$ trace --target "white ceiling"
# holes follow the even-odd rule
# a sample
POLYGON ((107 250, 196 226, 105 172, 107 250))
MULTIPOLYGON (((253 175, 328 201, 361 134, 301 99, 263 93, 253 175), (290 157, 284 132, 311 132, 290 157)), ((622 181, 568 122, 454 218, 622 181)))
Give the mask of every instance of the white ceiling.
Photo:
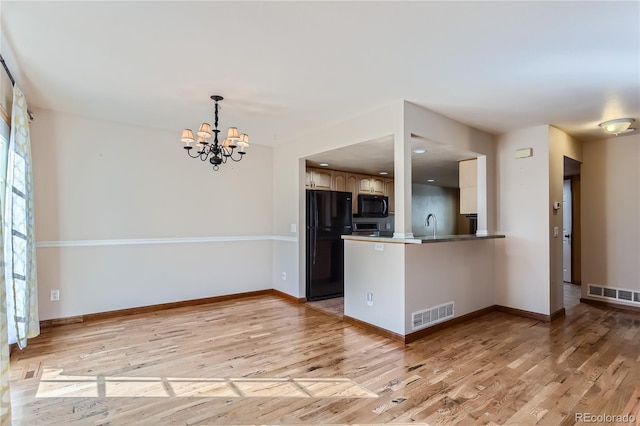
POLYGON ((604 136, 597 124, 604 120, 622 117, 640 118, 640 2, 607 1, 507 2, 162 2, 30 2, 2 0, 2 50, 11 68, 23 70, 17 77, 32 107, 47 108, 90 117, 175 131, 177 141, 180 130, 212 119, 211 93, 223 95, 220 127, 235 125, 250 135, 253 144, 275 144, 394 100, 407 100, 493 134, 549 123, 583 140, 604 136))

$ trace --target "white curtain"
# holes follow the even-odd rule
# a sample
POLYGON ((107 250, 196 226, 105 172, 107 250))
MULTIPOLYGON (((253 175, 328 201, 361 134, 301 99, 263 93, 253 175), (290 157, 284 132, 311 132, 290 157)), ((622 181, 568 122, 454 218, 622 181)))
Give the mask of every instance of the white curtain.
MULTIPOLYGON (((0 425, 11 425, 11 413, 10 378, 10 374, 9 370, 10 366, 8 335, 8 329, 6 303, 6 298, 4 268, 0 267, 0 425)), ((0 253, 2 244, 1 231, 0 231, 0 253)), ((0 257, 0 265, 3 263, 0 257)))
MULTIPOLYGON (((0 425, 11 425, 11 390, 9 387, 9 342, 7 334, 7 294, 5 290, 4 272, 4 268, 0 267, 0 425)), ((0 227, 0 251, 2 248, 2 232, 0 227)))
POLYGON ((40 332, 37 301, 37 287, 33 197, 32 172, 32 164, 30 144, 29 121, 26 100, 16 84, 13 91, 13 104, 11 118, 11 131, 8 151, 4 217, 3 223, 8 330, 9 342, 17 342, 20 348, 26 347, 28 338, 36 337, 40 332))
MULTIPOLYGON (((6 293, 3 256, 0 256, 0 425, 11 425, 10 370, 10 359, 9 350, 6 293)), ((9 128, 4 121, 0 119, 0 129, 2 141, 8 141, 9 137, 9 128)), ((2 232, 2 226, 0 226, 0 253, 3 253, 2 247, 3 243, 2 232)), ((2 213, 0 210, 0 224, 1 222, 2 213)))

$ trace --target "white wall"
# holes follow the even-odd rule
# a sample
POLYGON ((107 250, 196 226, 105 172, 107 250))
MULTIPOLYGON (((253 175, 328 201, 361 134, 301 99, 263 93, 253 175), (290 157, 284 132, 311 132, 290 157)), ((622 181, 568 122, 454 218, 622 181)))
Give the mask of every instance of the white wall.
MULTIPOLYGON (((298 227, 298 240, 297 257, 292 257, 293 250, 282 244, 274 250, 274 263, 283 270, 274 270, 274 288, 287 292, 296 287, 293 282, 282 283, 281 272, 287 272, 287 277, 293 277, 297 271, 297 298, 305 295, 305 265, 304 252, 305 246, 304 225, 304 157, 349 145, 389 136, 407 143, 406 138, 412 133, 437 141, 442 141, 458 149, 475 152, 486 155, 489 170, 493 170, 495 150, 491 135, 465 125, 442 115, 405 101, 399 101, 368 111, 335 124, 317 130, 307 135, 278 143, 274 149, 274 224, 273 228, 276 235, 291 236, 290 225, 295 223, 298 227)), ((488 219, 492 229, 495 229, 495 176, 491 172, 488 177, 488 193, 489 212, 488 219)), ((404 220, 396 207, 395 222, 395 232, 405 232, 404 220)), ((399 176, 400 172, 396 166, 396 206, 402 203, 399 188, 402 180, 399 176)), ((405 213, 405 218, 412 215, 410 211, 405 213)), ((410 197, 404 206, 410 206, 410 197)), ((410 196, 411 186, 406 191, 410 196)))
POLYGON ((273 223, 272 148, 253 145, 243 162, 222 166, 218 173, 199 160, 187 158, 176 133, 89 119, 47 110, 35 110, 36 120, 31 127, 34 174, 40 315, 45 319, 271 288, 272 274, 272 253, 271 228, 273 223), (60 289, 60 302, 49 302, 50 289, 60 289), (221 236, 233 240, 243 237, 248 240, 217 242, 221 236), (176 243, 181 237, 189 240, 176 243))
POLYGON ((289 242, 274 245, 274 259, 273 288, 283 291, 297 297, 303 297, 305 293, 305 197, 304 177, 305 169, 304 158, 314 154, 398 133, 402 126, 402 102, 396 102, 363 113, 345 120, 288 141, 284 141, 275 146, 273 154, 273 190, 274 194, 273 227, 275 235, 288 237, 297 235, 299 243, 289 242), (295 224, 297 228, 296 234, 291 233, 290 224, 295 224), (287 282, 281 280, 281 272, 287 272, 287 282))
MULTIPOLYGON (((479 164, 486 162, 486 194, 480 187, 478 203, 478 230, 484 230, 494 234, 496 227, 496 178, 495 174, 496 154, 494 137, 490 134, 468 126, 452 119, 409 102, 405 102, 405 133, 417 135, 435 142, 449 146, 456 150, 476 153, 486 157, 479 164), (482 207, 486 207, 484 212, 482 207)), ((484 182, 484 177, 479 177, 478 183, 484 182)), ((483 167, 479 167, 480 174, 483 167)))
POLYGON ((383 251, 376 251, 374 242, 345 240, 345 273, 344 314, 348 316, 377 326, 401 335, 405 335, 405 244, 383 243, 383 251), (366 297, 369 292, 373 294, 373 306, 368 306, 366 297))
MULTIPOLYGON (((640 142, 640 134, 636 134, 592 141, 583 142, 583 164, 581 169, 582 261, 582 297, 589 298, 587 291, 588 284, 634 290, 640 290, 640 142)), ((615 303, 624 303, 619 300, 615 303)))
POLYGON ((453 301, 455 318, 485 308, 495 305, 495 276, 494 272, 495 242, 500 240, 483 240, 460 241, 420 244, 407 244, 405 255, 405 273, 406 279, 405 302, 405 335, 418 330, 412 330, 412 313, 453 301))
POLYGON ((504 134, 497 138, 497 172, 498 213, 497 217, 498 233, 506 235, 505 239, 496 241, 496 304, 523 310, 550 315, 550 288, 549 284, 550 268, 549 245, 549 128, 545 125, 504 134), (533 156, 529 158, 515 159, 515 151, 521 148, 533 148, 533 156))
POLYGON ((383 251, 375 250, 376 242, 345 240, 345 281, 344 314, 405 336, 417 330, 412 329, 412 313, 453 301, 455 305, 455 318, 475 311, 495 305, 495 240, 481 240, 418 244, 382 243, 383 251), (367 305, 367 293, 373 293, 373 306, 367 305), (460 267, 460 260, 464 258, 464 267, 460 267))
POLYGON ((550 277, 550 314, 556 312, 564 307, 563 257, 563 209, 555 210, 551 208, 554 202, 559 202, 562 206, 564 175, 564 160, 565 156, 582 163, 582 144, 562 131, 549 125, 549 199, 548 203, 550 223, 549 237, 550 277), (554 230, 557 226, 559 233, 555 238, 554 230))

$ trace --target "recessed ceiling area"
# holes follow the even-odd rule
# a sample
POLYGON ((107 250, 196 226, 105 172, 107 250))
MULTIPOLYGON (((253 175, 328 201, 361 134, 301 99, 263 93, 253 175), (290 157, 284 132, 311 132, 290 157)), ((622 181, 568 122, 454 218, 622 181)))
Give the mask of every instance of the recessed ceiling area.
MULTIPOLYGON (((352 145, 314 155, 306 158, 307 166, 321 168, 320 164, 329 164, 325 168, 371 175, 379 175, 381 171, 388 172, 387 178, 394 178, 394 145, 392 136, 381 138, 352 145)), ((475 158, 479 155, 472 152, 456 150, 450 145, 425 138, 412 134, 412 182, 436 186, 449 187, 458 187, 458 161, 475 158), (426 151, 423 153, 414 153, 422 150, 426 151)))

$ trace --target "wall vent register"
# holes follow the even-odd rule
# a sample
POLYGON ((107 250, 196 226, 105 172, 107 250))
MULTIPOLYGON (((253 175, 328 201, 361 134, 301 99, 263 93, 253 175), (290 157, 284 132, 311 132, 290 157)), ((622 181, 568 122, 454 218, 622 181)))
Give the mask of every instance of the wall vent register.
POLYGON ((588 289, 588 295, 601 299, 610 300, 612 299, 622 301, 636 305, 640 305, 640 292, 636 291, 629 290, 610 287, 605 287, 589 284, 588 289))
POLYGON ((454 302, 449 302, 444 304, 436 306, 420 311, 412 313, 412 330, 416 330, 424 328, 454 317, 454 302))

